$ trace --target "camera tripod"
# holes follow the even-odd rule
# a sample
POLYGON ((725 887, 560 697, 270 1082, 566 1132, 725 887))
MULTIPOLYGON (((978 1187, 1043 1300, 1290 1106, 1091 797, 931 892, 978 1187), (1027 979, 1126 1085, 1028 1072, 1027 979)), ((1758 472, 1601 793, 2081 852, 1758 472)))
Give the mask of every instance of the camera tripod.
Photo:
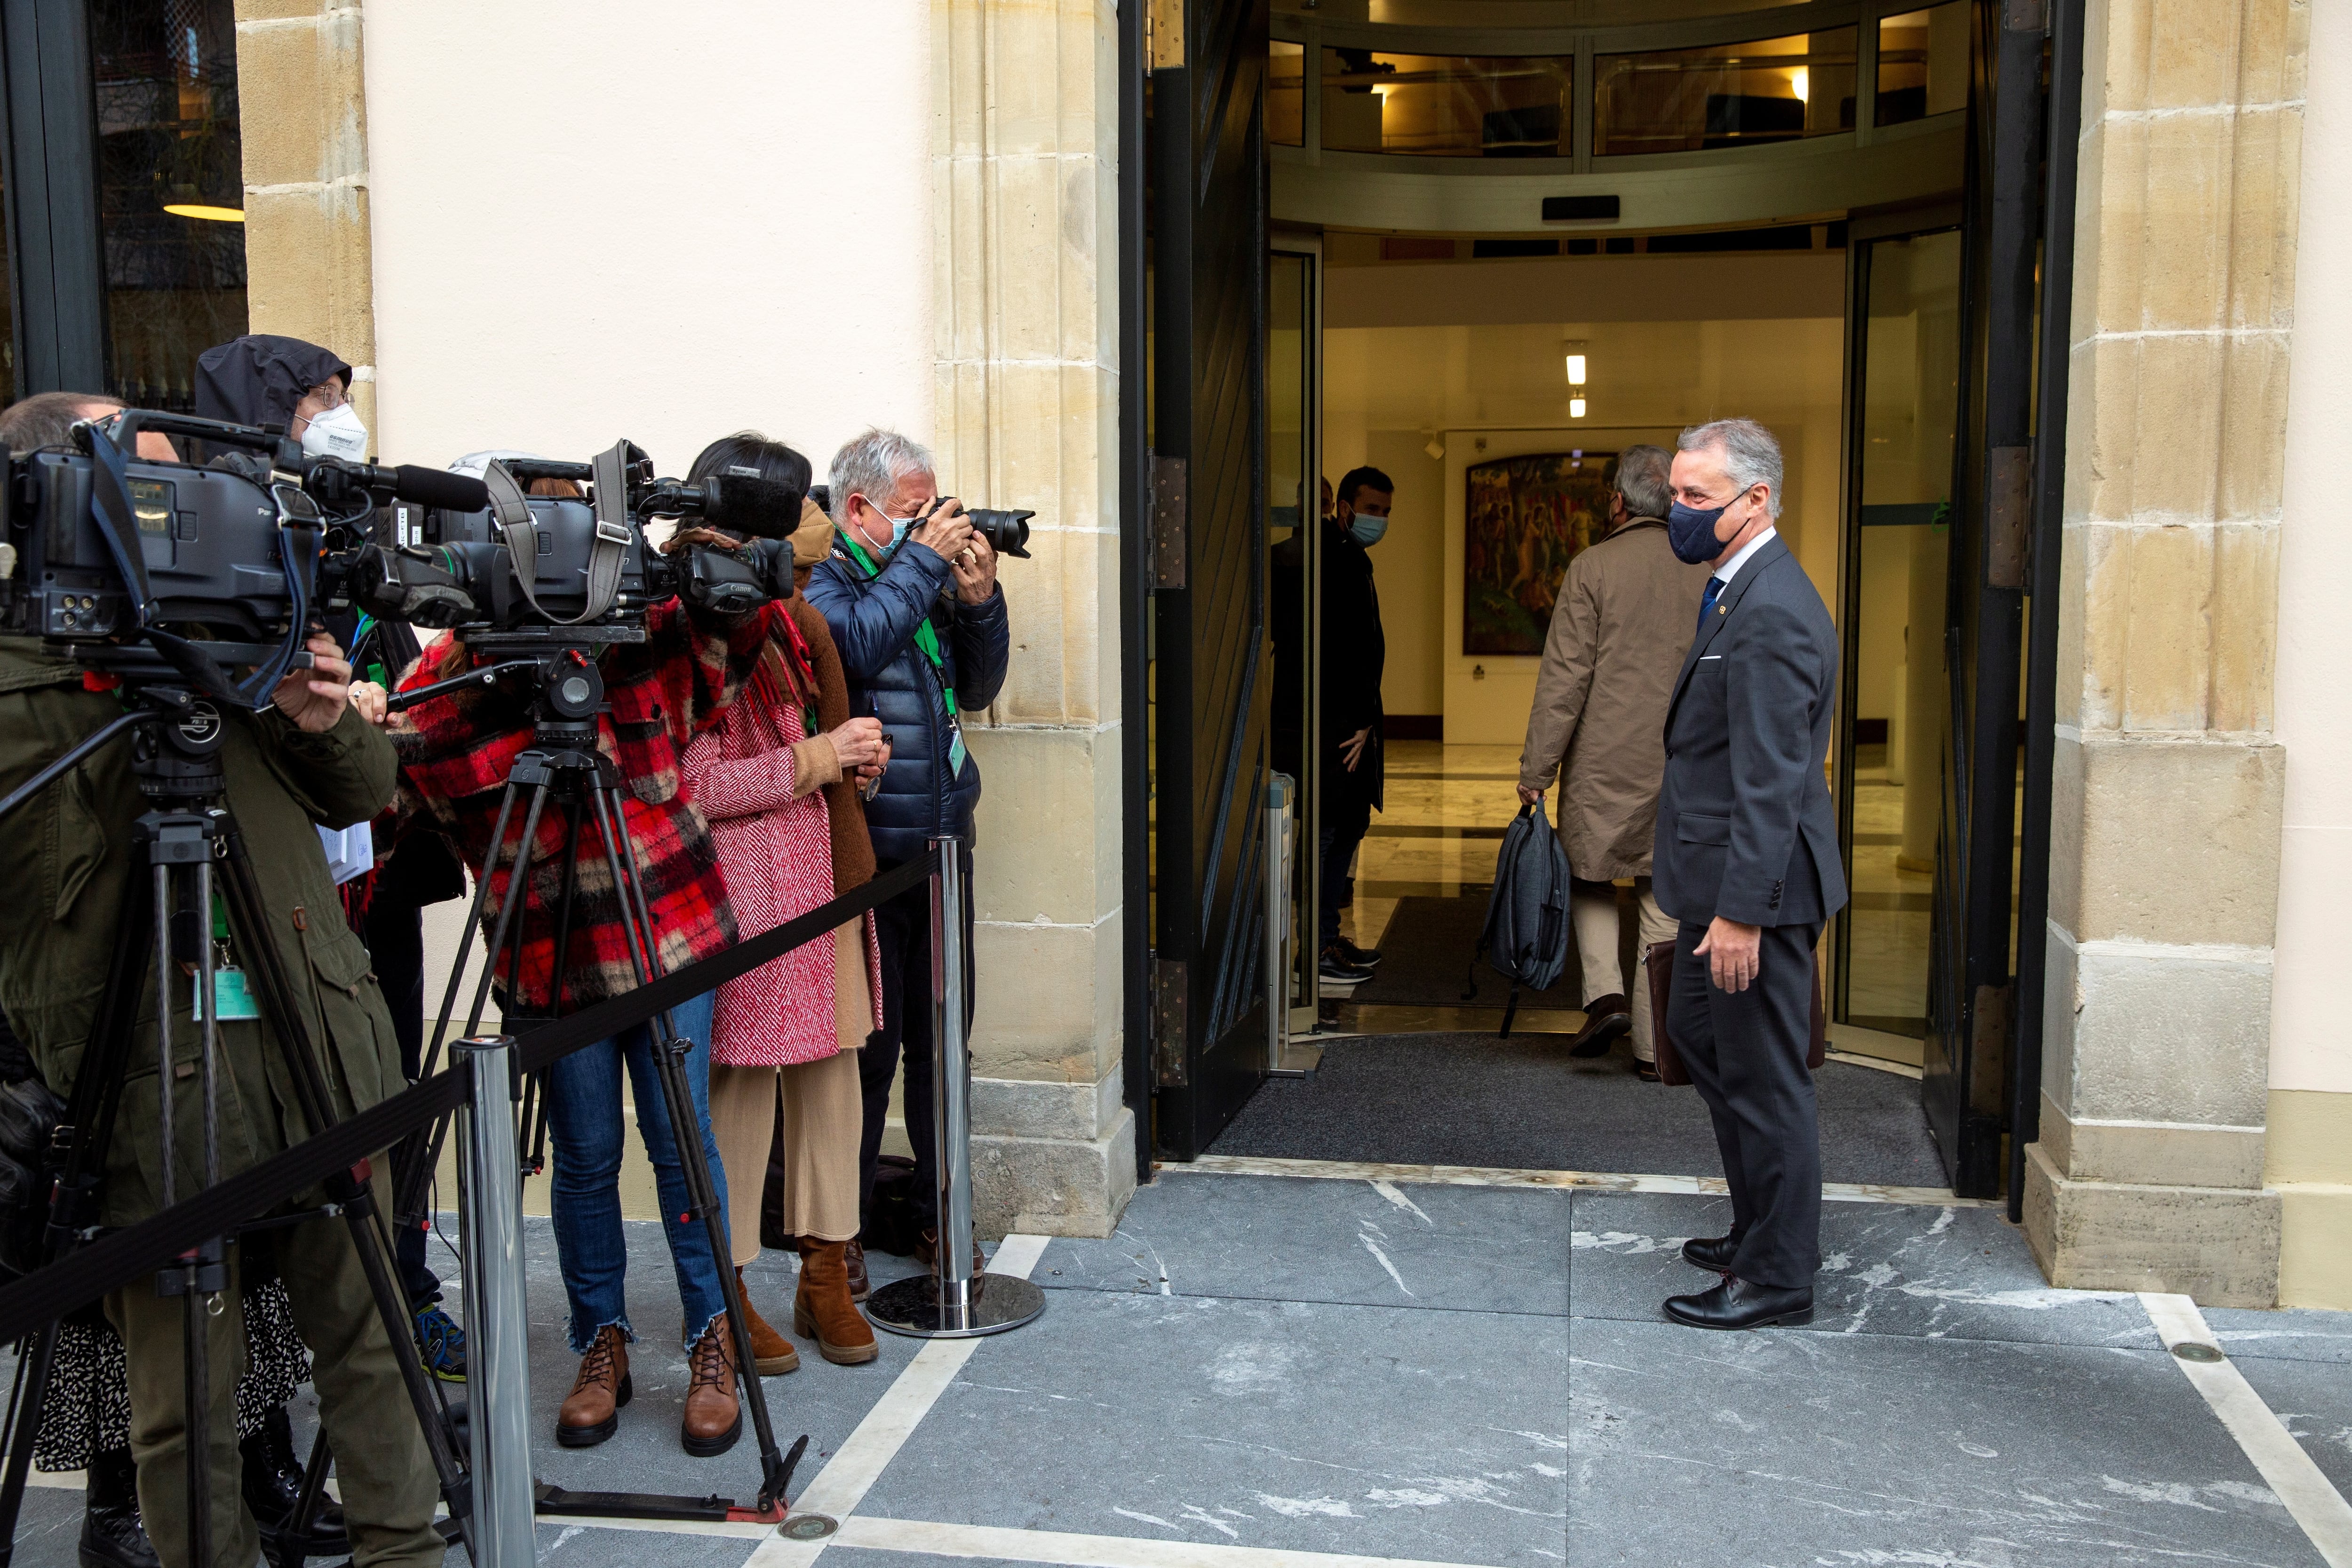
MULTIPOLYGON (((178 1193, 173 1085, 193 1068, 202 1108, 201 1170, 205 1187, 220 1180, 218 1131, 219 1025, 238 999, 216 963, 215 908, 224 912, 230 950, 246 967, 247 994, 276 1040, 307 1136, 336 1122, 328 1089, 236 820, 226 805, 219 754, 227 729, 220 713, 152 655, 129 650, 106 661, 123 679, 129 711, 83 741, 0 804, 0 818, 124 731, 133 736, 132 775, 152 808, 137 819, 110 968, 48 1163, 57 1176, 45 1240, 51 1262, 64 1258, 96 1232, 102 1184, 143 1001, 155 1006, 162 1207, 191 1194, 178 1193), (174 1007, 192 1012, 198 1048, 193 1064, 174 1060, 174 1007), (190 973, 194 989, 175 998, 175 973, 190 973)), ((365 1161, 326 1180, 324 1207, 245 1226, 257 1231, 310 1217, 341 1216, 348 1227, 455 1527, 472 1552, 471 1489, 450 1440, 450 1414, 414 1352, 405 1298, 390 1271, 391 1250, 365 1161)), ((208 1327, 227 1285, 226 1236, 198 1243, 156 1277, 158 1294, 183 1298, 186 1503, 191 1562, 212 1562, 208 1327)), ((0 1568, 8 1562, 62 1324, 50 1321, 21 1354, 8 1415, 5 1475, 0 1475, 0 1568)), ((274 1534, 273 1562, 299 1567, 329 1458, 323 1436, 311 1455, 303 1500, 274 1534)))
MULTIPOLYGON (((562 1013, 563 968, 572 938, 583 826, 594 823, 637 984, 647 984, 662 973, 657 938, 625 814, 625 791, 614 764, 595 748, 605 689, 593 652, 603 642, 642 639, 643 628, 566 628, 556 638, 537 632, 478 635, 468 645, 488 655, 518 652, 527 655, 394 696, 394 707, 404 708, 434 696, 519 677, 530 679, 533 740, 511 763, 444 999, 419 1074, 431 1076, 450 1030, 476 935, 483 927, 518 799, 528 792, 520 827, 462 1034, 477 1036, 501 958, 508 962, 508 998, 520 993, 532 848, 551 804, 565 816, 559 889, 551 913, 554 945, 547 1011, 562 1013)), ((538 1487, 538 1511, 543 1514, 781 1520, 790 1479, 808 1439, 803 1436, 787 1455, 779 1452, 731 1261, 728 1224, 710 1171, 684 1061, 696 1044, 678 1036, 667 1009, 652 1016, 652 1058, 687 1189, 688 1215, 701 1224, 717 1271, 737 1364, 739 1394, 749 1405, 760 1453, 761 1479, 754 1510, 740 1510, 721 1498, 685 1499, 630 1493, 579 1493, 547 1485, 538 1487)), ((420 1226, 449 1122, 445 1118, 404 1144, 395 1156, 397 1224, 420 1226)), ((534 1150, 524 1169, 533 1173, 543 1164, 548 1086, 534 1079, 523 1088, 518 1144, 534 1150)))

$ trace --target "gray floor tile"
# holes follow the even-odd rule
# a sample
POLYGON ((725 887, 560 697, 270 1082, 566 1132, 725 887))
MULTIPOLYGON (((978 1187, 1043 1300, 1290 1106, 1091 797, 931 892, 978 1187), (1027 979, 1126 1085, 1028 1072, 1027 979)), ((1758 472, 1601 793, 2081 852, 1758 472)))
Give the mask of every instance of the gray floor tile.
POLYGON ((2224 1348, 2237 1360, 2265 1359, 2334 1363, 2352 1366, 2352 1312, 2298 1309, 2266 1310, 2205 1308, 2202 1313, 2224 1348))
POLYGON ((37 1486, 28 1487, 20 1510, 15 1538, 14 1563, 24 1568, 78 1568, 78 1548, 83 1511, 83 1493, 79 1488, 63 1489, 37 1486))
MULTIPOLYGON (((761 1542, 749 1539, 682 1535, 616 1530, 552 1522, 541 1524, 535 1532, 536 1561, 558 1568, 738 1568, 761 1542)), ((445 1568, 467 1568, 463 1552, 453 1552, 446 1560, 445 1568)))
POLYGON ((1661 1324, 1573 1320, 1572 1518, 1576 1565, 1900 1563, 2024 1568, 2201 1562, 2309 1567, 2320 1558, 2170 1359, 2161 1352, 1784 1331, 1708 1336, 1661 1324))
POLYGON ((1262 1300, 1334 1302, 1563 1315, 1568 1311, 1567 1191, 1371 1183, 1167 1173, 1138 1192, 1115 1236, 1103 1240, 1055 1239, 1032 1276, 1047 1288, 1161 1294, 1262 1300))
POLYGON ((1557 1568, 1566 1554, 1568 1323, 1554 1318, 1128 1295, 1058 1290, 1037 1325, 982 1343, 964 1372, 869 1494, 861 1511, 880 1516, 1214 1543, 1557 1568))
POLYGON ((2250 1385, 2285 1426, 2338 1490, 2352 1498, 2352 1365, 2233 1356, 2232 1360, 2250 1385))
MULTIPOLYGON (((1996 1209, 1832 1202, 1822 1205, 1823 1268, 1815 1280, 1816 1331, 2157 1348, 2157 1337, 2135 1295, 2060 1290, 2045 1286, 2021 1236, 1996 1209)), ((1730 1223, 1729 1199, 1675 1194, 1578 1192, 1572 1208, 1571 1303, 1577 1316, 1654 1322, 1666 1296, 1706 1288, 1711 1279, 1679 1258, 1683 1238, 1723 1234, 1730 1223)))

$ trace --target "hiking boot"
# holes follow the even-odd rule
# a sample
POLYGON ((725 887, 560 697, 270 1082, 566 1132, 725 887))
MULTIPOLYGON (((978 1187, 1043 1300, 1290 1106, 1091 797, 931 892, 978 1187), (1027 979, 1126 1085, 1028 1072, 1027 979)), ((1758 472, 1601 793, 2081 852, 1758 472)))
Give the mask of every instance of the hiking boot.
POLYGON ((437 1305, 428 1305, 415 1312, 415 1328, 420 1356, 424 1369, 440 1381, 463 1384, 467 1379, 467 1338, 464 1331, 437 1305))
MULTIPOLYGON (((280 1405, 266 1412, 257 1431, 240 1439, 242 1499, 261 1531, 267 1555, 277 1555, 277 1531, 289 1521, 299 1500, 307 1466, 294 1446, 289 1414, 280 1405)), ((351 1548, 343 1529, 341 1510, 322 1492, 303 1547, 308 1556, 323 1557, 347 1553, 351 1548)))
POLYGON ((751 1331, 755 1370, 760 1376, 778 1375, 796 1371, 800 1363, 797 1351, 788 1339, 768 1323, 751 1303, 740 1267, 735 1270, 739 1299, 742 1300, 747 1324, 751 1331))
POLYGON ((868 1299, 871 1289, 862 1241, 854 1237, 844 1244, 846 1272, 851 1301, 862 1304, 868 1299))
POLYGON ((94 1454, 86 1471, 85 1514, 79 1544, 80 1568, 160 1568, 159 1559, 143 1529, 136 1494, 135 1468, 128 1447, 94 1454))
POLYGON ((717 1457, 730 1450, 740 1438, 743 1423, 737 1386, 736 1352, 729 1317, 723 1310, 707 1326, 688 1354, 690 1379, 681 1425, 681 1443, 685 1453, 697 1458, 717 1457))
POLYGON ((858 1364, 875 1360, 879 1352, 872 1329, 854 1303, 845 1255, 852 1243, 831 1242, 803 1236, 798 1239, 802 1270, 793 1305, 794 1332, 815 1340, 823 1358, 837 1364, 858 1364))
POLYGON ((560 1408, 556 1434, 560 1446, 573 1447, 594 1446, 610 1438, 617 1428, 617 1411, 630 1401, 633 1394, 625 1337, 618 1323, 603 1327, 583 1357, 574 1385, 560 1408))

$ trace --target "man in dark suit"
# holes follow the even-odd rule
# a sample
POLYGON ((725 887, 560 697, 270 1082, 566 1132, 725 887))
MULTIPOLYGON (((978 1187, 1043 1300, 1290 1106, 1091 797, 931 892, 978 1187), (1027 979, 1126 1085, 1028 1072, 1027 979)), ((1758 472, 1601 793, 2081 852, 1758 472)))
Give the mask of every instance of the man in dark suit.
POLYGON ((1815 1089, 1808 1066, 1815 945, 1823 923, 1847 899, 1824 773, 1839 654, 1834 626, 1818 594, 1773 527, 1782 500, 1783 462, 1777 440, 1756 421, 1727 418, 1684 431, 1671 470, 1670 543, 1683 561, 1716 563, 1669 709, 1653 862, 1655 897, 1678 925, 1668 1031, 1711 1115, 1734 1206, 1729 1234, 1685 1243, 1685 1258, 1724 1276, 1715 1288, 1666 1301, 1668 1316, 1696 1327, 1732 1329, 1809 1320, 1819 1253, 1821 1173, 1815 1089))

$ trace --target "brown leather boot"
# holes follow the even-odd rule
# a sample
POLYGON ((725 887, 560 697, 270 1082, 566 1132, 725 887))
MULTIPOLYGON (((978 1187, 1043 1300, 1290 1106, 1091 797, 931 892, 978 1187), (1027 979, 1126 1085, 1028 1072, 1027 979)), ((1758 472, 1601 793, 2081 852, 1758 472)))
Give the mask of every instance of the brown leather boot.
POLYGON ((862 1242, 856 1239, 852 1239, 844 1244, 848 1283, 852 1302, 862 1304, 868 1299, 871 1289, 862 1242))
POLYGON ((852 1243, 825 1241, 803 1236, 798 1239, 802 1266, 794 1303, 794 1332, 814 1339, 824 1360, 839 1364, 858 1364, 875 1360, 879 1353, 873 1331, 853 1301, 845 1256, 852 1243))
POLYGON ((633 1394, 625 1336, 616 1323, 604 1327, 583 1357, 573 1387, 560 1408, 556 1431, 557 1440, 562 1447, 593 1447, 610 1438, 617 1428, 617 1410, 630 1402, 633 1394))
POLYGON ((787 1338, 769 1324, 751 1304, 741 1268, 735 1269, 739 1297, 742 1301, 753 1349, 755 1372, 762 1377, 796 1372, 800 1363, 797 1350, 787 1338))
POLYGON ((741 1435, 742 1418, 737 1387, 735 1348, 729 1317, 723 1310, 706 1329, 689 1353, 690 1383, 682 1417, 681 1441, 685 1453, 697 1458, 717 1457, 731 1448, 741 1435))

